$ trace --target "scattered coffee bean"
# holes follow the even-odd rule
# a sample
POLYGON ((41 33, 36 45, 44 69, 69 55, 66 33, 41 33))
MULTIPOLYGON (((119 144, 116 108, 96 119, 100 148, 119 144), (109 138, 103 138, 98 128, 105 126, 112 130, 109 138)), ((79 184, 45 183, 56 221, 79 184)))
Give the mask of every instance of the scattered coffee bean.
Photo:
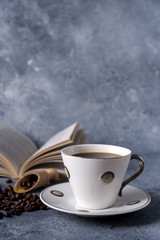
POLYGON ((5 189, 8 191, 12 191, 13 189, 14 188, 10 185, 8 185, 5 189))
POLYGON ((16 194, 16 198, 19 199, 21 198, 21 194, 17 193, 16 194))
POLYGON ((13 216, 8 212, 7 211, 4 215, 4 216, 9 217, 13 216))
POLYGON ((15 209, 13 209, 8 213, 13 214, 15 213, 15 209))
POLYGON ((1 212, 0 213, 0 219, 2 219, 4 214, 1 212))
POLYGON ((11 209, 13 209, 17 206, 14 204, 13 204, 11 205, 11 209))
POLYGON ((47 209, 47 206, 43 204, 42 204, 40 208, 40 209, 45 210, 47 209))
POLYGON ((19 216, 21 213, 21 211, 17 210, 15 211, 15 215, 19 216))
POLYGON ((32 196, 29 192, 25 197, 25 199, 30 199, 31 195, 32 196))
POLYGON ((4 190, 0 189, 0 210, 3 210, 0 213, 0 219, 4 218, 3 217, 3 216, 8 217, 10 217, 14 215, 20 215, 22 212, 27 211, 29 212, 42 209, 42 210, 46 210, 47 208, 47 206, 42 203, 38 195, 37 194, 25 193, 15 193, 13 188, 11 185, 7 185, 4 190), (4 214, 3 212, 4 210, 5 212, 4 214))
POLYGON ((6 180, 6 183, 12 183, 12 181, 13 180, 10 179, 6 180))

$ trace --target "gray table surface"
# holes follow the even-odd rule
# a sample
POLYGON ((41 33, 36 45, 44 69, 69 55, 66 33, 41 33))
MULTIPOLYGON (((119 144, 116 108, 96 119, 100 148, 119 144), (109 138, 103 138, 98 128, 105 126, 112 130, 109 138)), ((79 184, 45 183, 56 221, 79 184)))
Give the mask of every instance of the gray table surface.
MULTIPOLYGON (((152 198, 150 205, 139 211, 133 213, 122 215, 103 218, 87 218, 60 212, 52 209, 46 211, 24 212, 19 216, 15 216, 11 218, 3 218, 0 222, 0 240, 19 239, 58 239, 122 239, 133 240, 144 239, 160 240, 160 210, 159 206, 160 200, 160 177, 159 173, 160 169, 159 153, 153 153, 151 154, 142 154, 145 161, 145 168, 143 174, 131 185, 137 186, 149 192, 152 198)), ((6 185, 4 178, 0 178, 1 187, 6 185)), ((132 169, 128 170, 132 172, 132 169)))

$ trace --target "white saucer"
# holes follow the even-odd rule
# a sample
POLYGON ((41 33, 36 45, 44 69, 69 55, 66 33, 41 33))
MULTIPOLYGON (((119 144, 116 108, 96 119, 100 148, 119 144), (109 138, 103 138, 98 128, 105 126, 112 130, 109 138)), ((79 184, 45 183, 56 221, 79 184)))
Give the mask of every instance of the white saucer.
POLYGON ((97 210, 93 210, 83 209, 77 205, 71 189, 70 186, 69 182, 65 182, 48 187, 41 192, 40 197, 41 201, 50 208, 55 209, 59 211, 73 214, 81 216, 92 217, 99 217, 110 216, 134 212, 141 209, 145 207, 150 203, 151 199, 150 195, 146 192, 145 191, 133 186, 127 185, 123 190, 123 196, 121 197, 117 197, 117 199, 113 207, 112 207, 105 209, 97 210))

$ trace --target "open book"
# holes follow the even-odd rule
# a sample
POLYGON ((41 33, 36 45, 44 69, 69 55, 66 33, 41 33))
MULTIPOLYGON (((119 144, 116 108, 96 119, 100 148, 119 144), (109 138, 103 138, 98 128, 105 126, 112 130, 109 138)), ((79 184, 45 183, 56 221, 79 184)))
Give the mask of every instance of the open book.
POLYGON ((24 173, 30 170, 35 170, 41 168, 48 168, 52 167, 56 169, 59 173, 63 173, 64 171, 62 159, 60 151, 64 147, 68 145, 85 143, 86 137, 83 130, 78 130, 78 123, 75 123, 61 131, 52 137, 38 150, 32 140, 23 134, 18 131, 0 123, 0 176, 8 177, 17 178, 23 177, 24 173))

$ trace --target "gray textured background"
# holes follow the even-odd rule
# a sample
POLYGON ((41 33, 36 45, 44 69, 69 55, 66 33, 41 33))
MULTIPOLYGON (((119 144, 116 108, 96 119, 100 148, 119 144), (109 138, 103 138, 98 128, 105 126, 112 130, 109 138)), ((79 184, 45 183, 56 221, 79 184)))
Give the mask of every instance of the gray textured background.
POLYGON ((40 145, 55 133, 77 120, 85 130, 88 136, 88 143, 101 143, 116 144, 128 147, 139 153, 146 152, 158 151, 160 144, 160 112, 159 107, 160 93, 160 1, 136 0, 132 1, 92 0, 14 0, 0 0, 0 121, 18 129, 29 136, 40 145))
MULTIPOLYGON (((0 239, 7 240, 29 239, 80 240, 101 239, 120 240, 160 240, 160 210, 159 206, 160 200, 160 177, 159 173, 160 165, 159 157, 160 145, 160 47, 160 1, 154 0, 66 0, 0 0, 0 122, 6 123, 30 136, 39 146, 55 133, 77 120, 88 135, 88 142, 115 144, 129 147, 135 152, 143 154, 145 161, 145 168, 143 174, 132 184, 150 192, 153 201, 147 208, 135 213, 103 219, 86 219, 52 210, 27 213, 7 219, 0 220, 0 239)), ((5 179, 0 177, 0 186, 6 186, 5 179)))

